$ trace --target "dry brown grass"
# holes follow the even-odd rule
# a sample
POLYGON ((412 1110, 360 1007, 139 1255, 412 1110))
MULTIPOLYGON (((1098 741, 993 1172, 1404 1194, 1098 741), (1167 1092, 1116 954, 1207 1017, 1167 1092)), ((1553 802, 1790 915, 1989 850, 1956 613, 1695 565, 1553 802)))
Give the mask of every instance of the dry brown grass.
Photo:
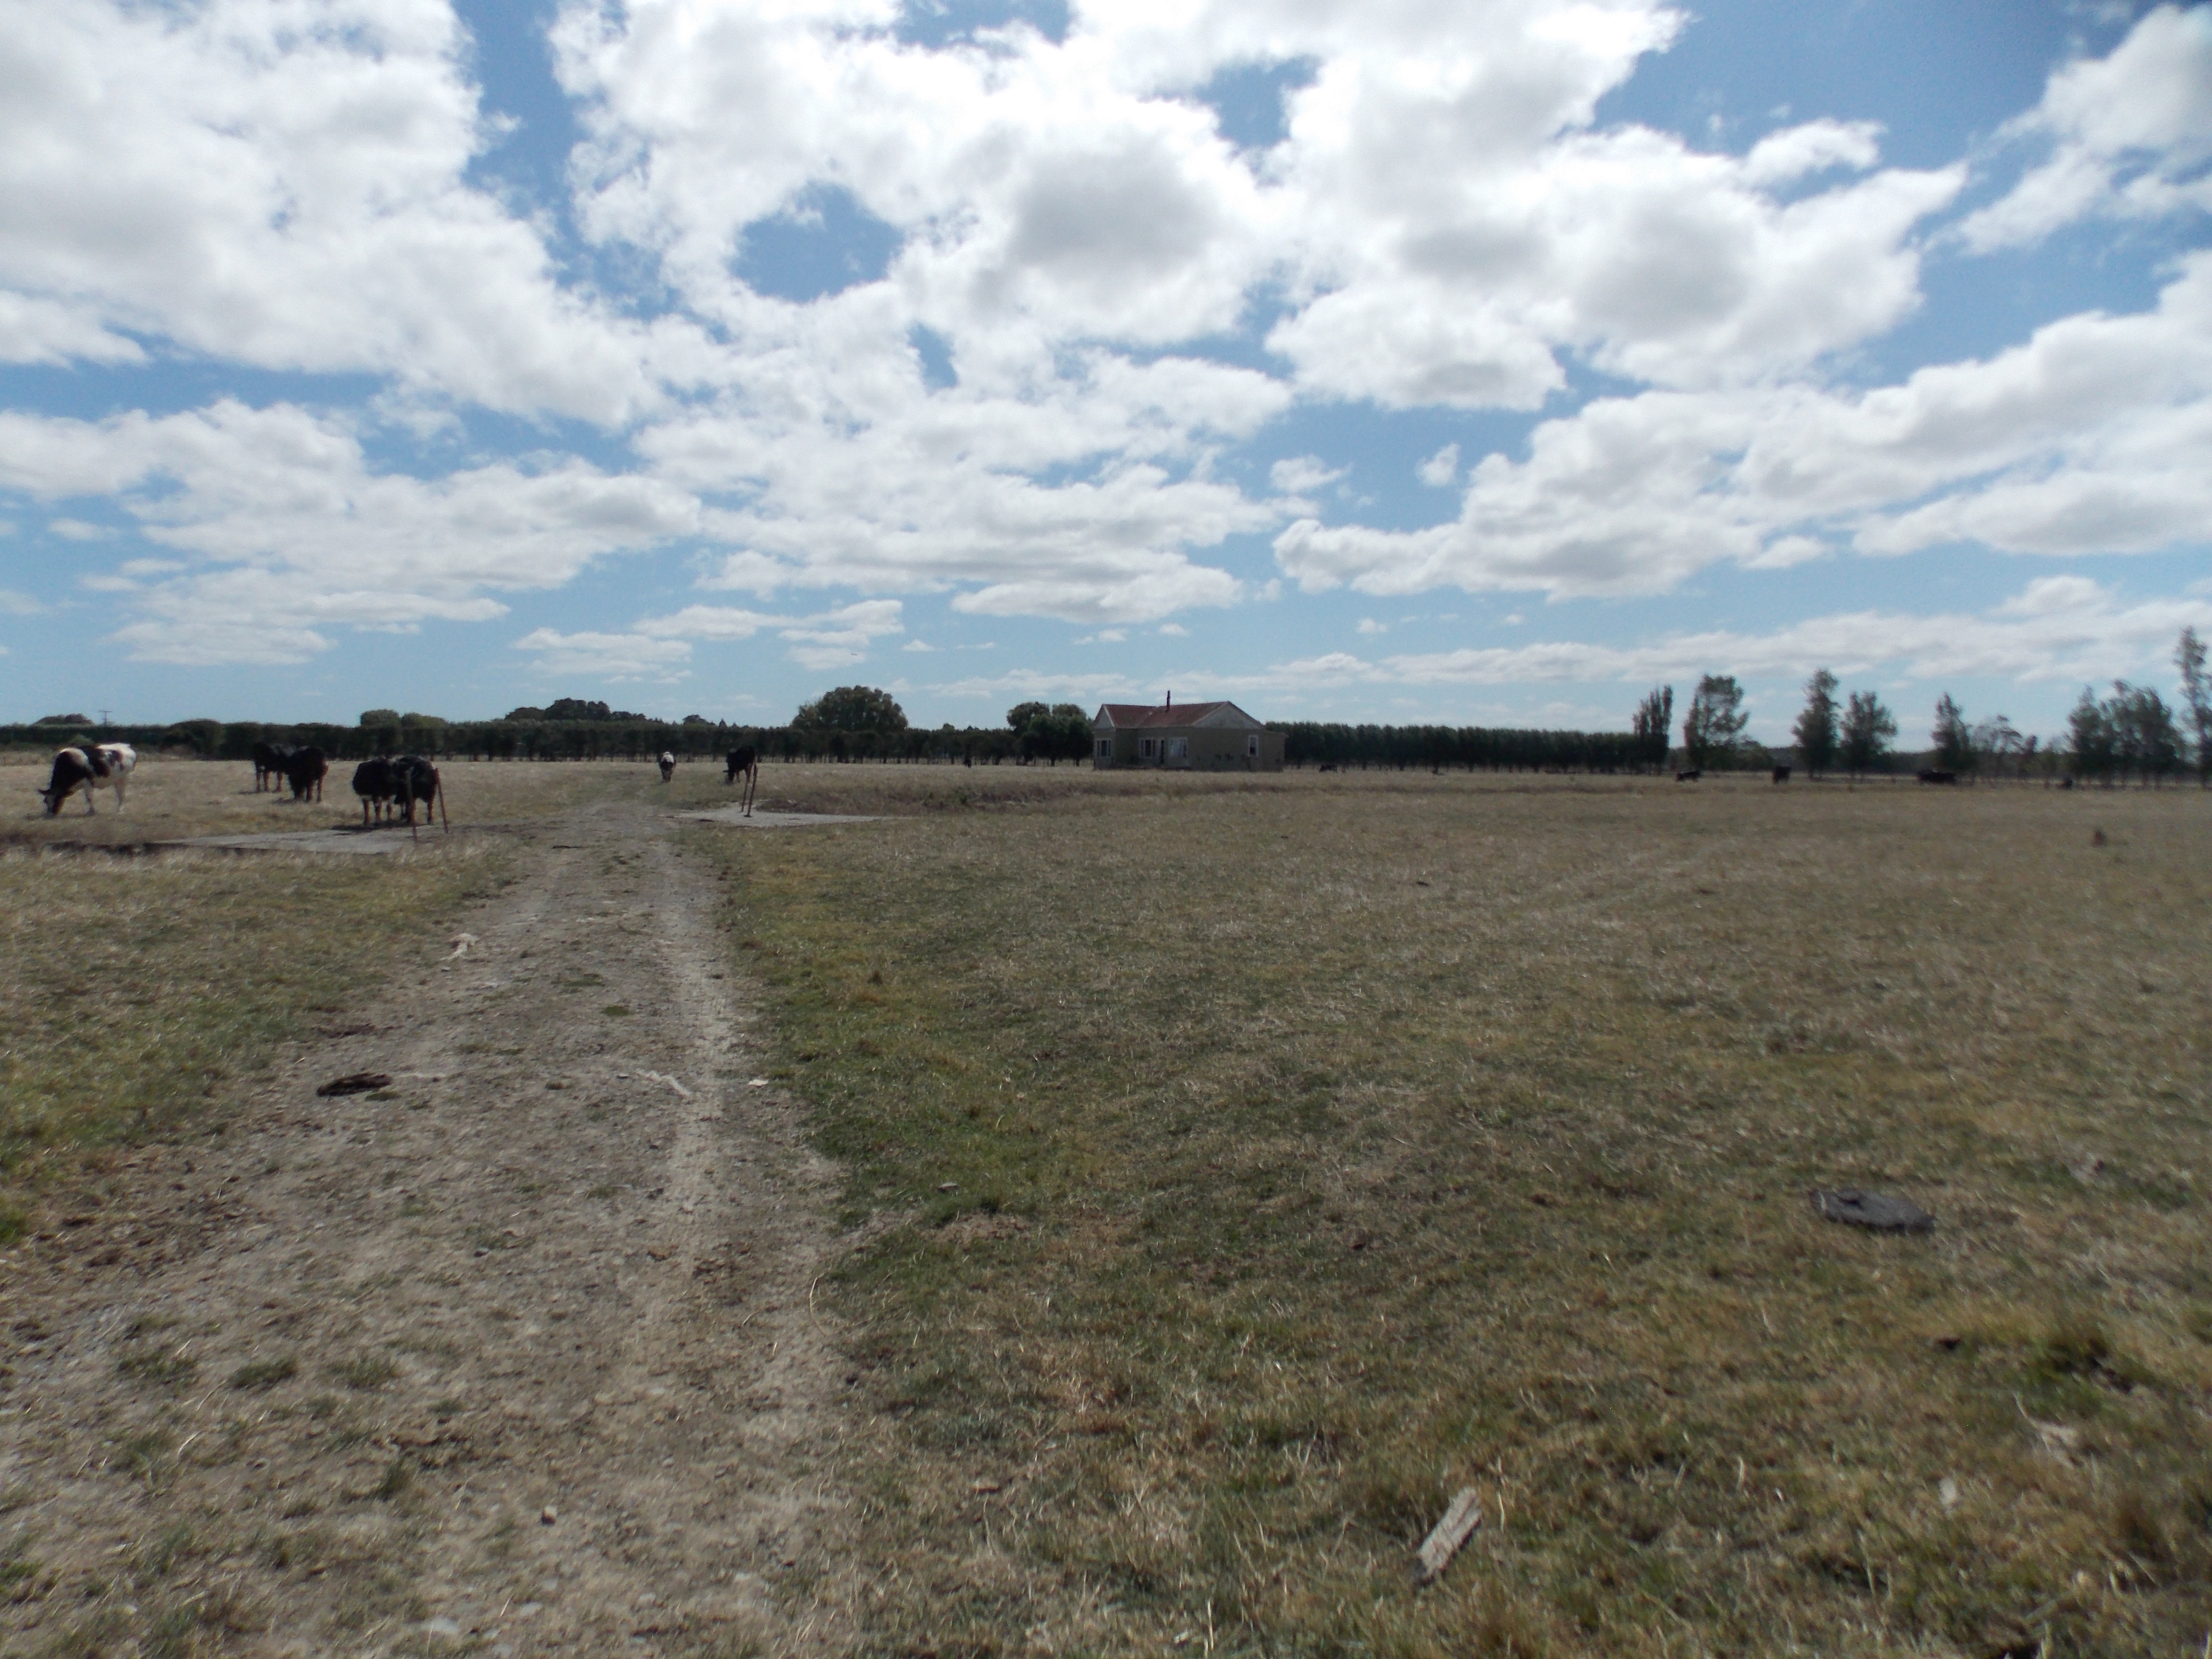
POLYGON ((905 806, 902 822, 788 836, 696 832, 730 872, 738 957, 769 982, 787 1073, 816 1104, 823 1146, 849 1165, 851 1213, 908 1214, 822 1294, 859 1331, 856 1374, 878 1413, 848 1468, 869 1511, 874 1644, 893 1652, 1134 1651, 1175 1641, 1214 1653, 1993 1653, 2033 1638, 2054 1652, 2194 1653, 2212 1626, 2212 1276, 2207 1250, 2212 801, 2198 795, 1426 779, 1413 774, 1183 781, 1019 772, 1030 804, 955 812, 942 770, 848 767, 762 788, 824 810, 905 806), (1851 1182, 1910 1194, 1941 1218, 1930 1237, 1879 1238, 1820 1222, 1805 1189, 1851 1182), (1410 1548, 1461 1483, 1481 1488, 1488 1522, 1439 1587, 1412 1587, 1410 1548))
MULTIPOLYGON (((251 763, 142 757, 130 781, 125 811, 116 812, 112 794, 103 790, 88 816, 81 793, 49 818, 36 793, 47 781, 46 757, 35 765, 0 766, 0 844, 127 846, 201 836, 319 830, 361 823, 359 803, 349 788, 354 763, 333 763, 321 803, 294 804, 288 791, 255 792, 251 763)), ((611 792, 641 790, 653 769, 617 764, 538 764, 447 761, 440 765, 454 828, 541 820, 611 792)))

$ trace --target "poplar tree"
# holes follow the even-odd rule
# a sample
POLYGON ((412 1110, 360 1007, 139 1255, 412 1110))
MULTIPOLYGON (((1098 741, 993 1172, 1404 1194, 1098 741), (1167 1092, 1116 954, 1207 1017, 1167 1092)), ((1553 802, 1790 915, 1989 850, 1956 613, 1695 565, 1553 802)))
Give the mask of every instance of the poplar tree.
POLYGON ((1842 721, 1841 744, 1844 761, 1855 779, 1883 757, 1897 731, 1896 720, 1874 692, 1850 693, 1842 721))
POLYGON ((1834 763, 1838 743, 1838 712, 1835 696, 1838 683, 1833 673, 1824 667, 1817 670, 1806 684, 1807 702, 1792 731, 1800 759, 1809 775, 1815 776, 1834 763))
POLYGON ((1650 691, 1639 705, 1632 719, 1632 730, 1638 759, 1644 764, 1662 769, 1667 760, 1670 735, 1674 693, 1670 684, 1650 691))
POLYGON ((2196 761, 2202 787, 2212 784, 2212 679, 2207 676, 2207 648, 2192 627, 2185 628, 2178 642, 2176 662, 2181 676, 2185 713, 2194 732, 2196 761))
POLYGON ((1742 708, 1742 691, 1733 676, 1703 676, 1690 704, 1683 729, 1686 755, 1692 768, 1701 768, 1733 757, 1749 717, 1742 708))
POLYGON ((1940 697, 1935 711, 1935 723, 1930 733, 1937 767, 1955 773, 1972 771, 1975 757, 1972 732, 1958 704, 1947 692, 1940 697))

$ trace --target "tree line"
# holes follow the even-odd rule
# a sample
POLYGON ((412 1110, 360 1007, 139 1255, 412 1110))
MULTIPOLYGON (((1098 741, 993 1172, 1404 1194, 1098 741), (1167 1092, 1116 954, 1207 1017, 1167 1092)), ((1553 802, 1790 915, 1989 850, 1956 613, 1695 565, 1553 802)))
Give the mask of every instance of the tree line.
MULTIPOLYGON (((1025 702, 1009 710, 1000 727, 915 727, 888 691, 848 685, 801 706, 784 726, 740 726, 695 714, 669 721, 574 697, 515 708, 497 720, 459 720, 386 708, 365 710, 356 724, 228 722, 200 718, 162 725, 100 725, 80 714, 52 715, 27 725, 0 726, 0 745, 57 746, 95 739, 191 751, 206 758, 248 759, 257 744, 313 744, 336 761, 411 752, 441 758, 546 761, 645 760, 667 750, 685 760, 715 759, 744 744, 776 760, 984 764, 1079 762, 1091 753, 1091 717, 1079 705, 1025 702)), ((2212 784, 2212 680, 2205 644, 2191 627, 2176 645, 2180 702, 2170 706, 2156 689, 2116 680, 2109 696, 2084 687, 2062 744, 2018 732, 2002 713, 1972 722, 1948 691, 1937 700, 1926 758, 1935 769, 1962 776, 2057 776, 2154 785, 2191 770, 2212 784)), ((1283 737, 1289 766, 1614 773, 1666 769, 1673 762, 1674 688, 1656 686, 1636 707, 1627 732, 1299 721, 1269 723, 1283 737)), ((1805 702, 1792 728, 1796 762, 1812 774, 1884 772, 1897 763, 1898 718, 1872 690, 1844 693, 1836 675, 1823 666, 1805 683, 1805 702)), ((1733 675, 1703 675, 1684 711, 1680 755, 1690 768, 1765 766, 1773 757, 1747 738, 1744 690, 1733 675)))

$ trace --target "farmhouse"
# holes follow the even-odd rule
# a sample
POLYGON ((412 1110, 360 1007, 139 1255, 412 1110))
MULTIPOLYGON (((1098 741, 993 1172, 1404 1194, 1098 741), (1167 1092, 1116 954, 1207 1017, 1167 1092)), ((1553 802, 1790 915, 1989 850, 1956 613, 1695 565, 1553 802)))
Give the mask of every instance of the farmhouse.
POLYGON ((1229 702, 1213 702, 1174 706, 1171 695, 1163 706, 1103 704, 1093 721, 1093 763, 1097 768, 1139 767, 1198 769, 1281 770, 1284 756, 1284 737, 1229 702))

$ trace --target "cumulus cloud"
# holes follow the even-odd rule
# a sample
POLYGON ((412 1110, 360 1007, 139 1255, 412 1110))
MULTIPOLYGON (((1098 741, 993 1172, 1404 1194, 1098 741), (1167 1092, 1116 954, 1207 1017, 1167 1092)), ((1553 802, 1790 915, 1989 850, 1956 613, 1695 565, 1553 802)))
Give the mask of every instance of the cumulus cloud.
POLYGON ((2051 75, 2038 107, 2008 125, 2008 137, 2049 144, 2048 158, 2028 170, 2002 198, 1966 217, 1959 233, 1968 246, 1981 252, 2034 243, 2061 227, 2087 216, 2154 217, 2186 209, 2212 210, 2212 181, 2204 173, 2212 154, 2212 8, 2162 5, 2144 15, 2108 57, 2071 64, 2051 75))
POLYGON ((646 679, 671 681, 684 678, 692 647, 686 641, 653 637, 640 632, 620 633, 584 632, 564 634, 543 627, 513 642, 514 649, 536 653, 536 668, 548 676, 623 681, 646 679))
POLYGON ((1416 472, 1422 483, 1435 488, 1448 487, 1455 481, 1459 472, 1460 450, 1456 441, 1447 444, 1420 463, 1416 472))

